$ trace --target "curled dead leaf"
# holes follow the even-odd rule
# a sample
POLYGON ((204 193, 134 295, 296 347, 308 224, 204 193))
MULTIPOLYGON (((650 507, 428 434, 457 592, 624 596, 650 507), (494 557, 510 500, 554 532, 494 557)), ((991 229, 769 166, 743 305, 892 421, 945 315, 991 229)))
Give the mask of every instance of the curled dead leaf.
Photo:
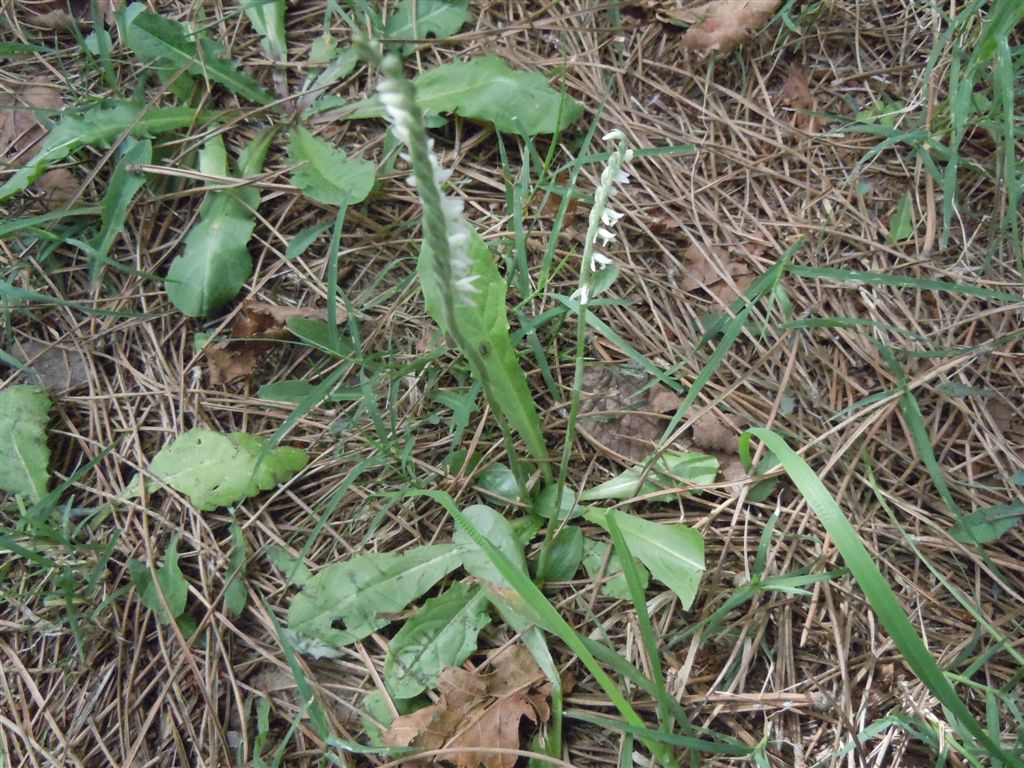
POLYGON ((813 105, 813 96, 810 89, 808 69, 804 66, 799 64, 792 64, 789 69, 780 94, 782 103, 797 109, 811 109, 813 105))
MULTIPOLYGON (((549 698, 550 688, 528 650, 521 644, 489 653, 490 672, 480 669, 473 671, 455 667, 446 668, 438 678, 440 696, 438 703, 395 719, 384 736, 384 742, 391 746, 415 746, 427 750, 451 750, 442 759, 460 768, 513 768, 517 760, 516 755, 489 751, 495 749, 517 749, 521 747, 520 732, 523 719, 535 724, 546 722, 550 715, 549 698)), ((406 764, 427 765, 426 761, 411 759, 406 764)))
POLYGON ((768 21, 781 4, 782 0, 713 0, 701 6, 674 12, 664 12, 674 20, 692 24, 681 40, 683 48, 705 52, 716 50, 726 55, 742 44, 750 34, 768 21))
MULTIPOLYGON (((73 29, 76 24, 88 24, 92 22, 91 0, 20 0, 17 4, 26 21, 32 26, 57 31, 73 29)), ((105 24, 110 25, 115 24, 115 13, 123 4, 123 0, 97 0, 97 9, 101 15, 105 24)))
POLYGON ((738 429, 723 414, 713 409, 704 412, 692 425, 693 443, 696 447, 712 451, 719 451, 732 454, 738 451, 738 429))

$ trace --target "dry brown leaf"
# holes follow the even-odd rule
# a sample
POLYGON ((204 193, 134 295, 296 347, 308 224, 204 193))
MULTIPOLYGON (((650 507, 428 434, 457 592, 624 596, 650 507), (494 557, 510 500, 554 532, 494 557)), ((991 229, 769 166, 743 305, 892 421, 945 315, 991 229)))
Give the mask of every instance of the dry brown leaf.
MULTIPOLYGON (((425 750, 452 749, 453 754, 442 758, 460 768, 512 768, 516 762, 515 755, 487 752, 489 748, 520 749, 520 728, 523 717, 534 723, 546 722, 550 715, 548 700, 550 688, 529 652, 523 645, 489 653, 491 672, 471 671, 462 668, 448 667, 438 678, 440 697, 438 703, 395 719, 384 736, 384 743, 393 746, 416 746, 425 750)), ((413 759, 408 764, 427 764, 413 759)))
POLYGON ((641 391, 650 381, 647 375, 629 367, 597 364, 586 367, 584 372, 579 427, 581 434, 596 447, 627 466, 633 466, 646 460, 656 447, 669 421, 668 413, 673 413, 680 404, 678 397, 664 386, 656 385, 641 391))
POLYGON ((686 48, 698 51, 708 51, 717 50, 724 54, 731 52, 745 41, 749 34, 767 22, 781 4, 782 0, 714 0, 700 7, 667 14, 675 19, 693 24, 683 36, 681 43, 686 48))
MULTIPOLYGON (((0 162, 14 166, 24 165, 40 151, 46 130, 36 116, 36 110, 59 111, 64 107, 58 88, 48 83, 37 82, 10 91, 6 89, 0 90, 0 162)), ((78 193, 78 183, 68 169, 56 168, 45 172, 35 183, 35 188, 43 193, 51 207, 58 207, 70 201, 78 193)))
POLYGON ((1024 444, 1024 420, 1007 403, 1000 401, 993 401, 988 406, 989 413, 996 426, 1001 430, 1003 437, 1013 443, 1024 444))
POLYGON ((813 96, 810 89, 808 69, 804 66, 799 64, 794 64, 790 67, 782 88, 780 96, 783 104, 798 109, 811 109, 813 105, 813 96))
MULTIPOLYGON (((209 344, 206 349, 209 383, 216 386, 230 383, 248 376, 253 373, 265 355, 273 346, 270 340, 288 339, 292 336, 286 325, 288 319, 296 317, 323 320, 326 316, 325 311, 309 308, 281 306, 255 301, 246 301, 234 319, 230 340, 209 344)), ((344 311, 340 311, 337 318, 340 323, 346 318, 344 311)))
POLYGON ((91 372, 88 359, 83 351, 75 347, 67 348, 30 339, 24 342, 15 341, 12 351, 15 357, 32 369, 31 373, 26 372, 19 378, 20 382, 40 385, 55 393, 62 393, 81 386, 89 382, 91 377, 91 372))
POLYGON ((721 414, 713 409, 705 412, 692 424, 693 444, 699 448, 712 451, 721 451, 727 453, 736 453, 738 449, 738 430, 721 414))
POLYGON ((682 284, 684 290, 692 291, 702 289, 712 296, 723 308, 729 305, 745 291, 753 281, 753 277, 745 260, 732 256, 723 250, 718 248, 704 249, 693 243, 684 252, 683 257, 688 266, 687 272, 682 284), (725 272, 730 277, 729 281, 724 278, 725 272))

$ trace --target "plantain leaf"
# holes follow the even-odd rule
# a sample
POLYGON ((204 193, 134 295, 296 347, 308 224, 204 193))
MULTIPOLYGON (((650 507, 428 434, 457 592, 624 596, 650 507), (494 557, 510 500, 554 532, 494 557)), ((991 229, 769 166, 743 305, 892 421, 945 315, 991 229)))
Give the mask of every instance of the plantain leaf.
POLYGON ((299 165, 292 173, 292 181, 310 198, 329 205, 351 205, 361 202, 369 195, 375 181, 375 166, 368 161, 347 158, 344 151, 313 135, 304 128, 298 127, 289 131, 289 160, 299 165))
MULTIPOLYGON (((584 539, 582 561, 585 570, 591 581, 603 576, 605 580, 600 588, 603 595, 618 599, 631 599, 630 592, 623 569, 621 559, 609 543, 584 539)), ((638 561, 636 565, 642 589, 646 589, 649 582, 649 571, 638 561)))
POLYGON ((293 599, 288 612, 288 629, 299 636, 337 647, 355 642, 393 621, 387 614, 404 610, 411 602, 422 595, 461 563, 461 556, 455 544, 419 546, 404 554, 374 553, 357 556, 347 561, 327 566, 306 581, 302 592, 293 599), (344 622, 344 630, 335 627, 336 622, 344 622))
POLYGON ((688 609, 694 601, 699 583, 705 567, 703 538, 696 530, 680 524, 659 524, 618 510, 590 509, 583 516, 590 521, 607 528, 607 519, 613 516, 626 540, 631 553, 647 567, 655 578, 678 595, 684 608, 688 609))
POLYGON ((461 665, 476 649, 479 631, 490 622, 486 595, 479 586, 471 587, 462 583, 456 583, 438 597, 427 600, 419 611, 409 618, 390 642, 384 666, 384 677, 389 693, 396 698, 403 699, 410 698, 435 685, 437 677, 445 667, 461 665))
POLYGON ((203 34, 193 34, 185 25, 160 15, 138 10, 141 4, 134 4, 124 11, 130 22, 126 26, 125 43, 144 60, 157 62, 221 84, 233 93, 261 105, 269 104, 274 98, 254 80, 238 70, 237 63, 226 57, 223 47, 203 34))
MULTIPOLYGON (((549 87, 546 77, 538 73, 513 71, 501 57, 491 55, 434 67, 414 78, 418 105, 429 113, 453 112, 464 117, 491 123, 501 132, 530 136, 562 131, 583 115, 583 105, 549 87)), ((385 111, 378 96, 354 103, 344 114, 349 120, 385 116, 385 111)))
MULTIPOLYGON (((430 37, 441 39, 449 37, 459 31, 464 24, 472 20, 473 16, 468 10, 469 0, 402 0, 386 23, 382 37, 386 40, 424 40, 430 37)), ((410 42, 397 46, 402 56, 406 56, 417 48, 416 43, 410 42)))
MULTIPOLYGON (((473 285, 480 290, 469 303, 457 302, 455 313, 460 333, 480 354, 485 371, 475 371, 476 378, 485 377, 490 384, 496 401, 493 405, 501 410, 512 427, 522 436, 531 455, 539 461, 545 461, 548 456, 546 444, 526 377, 521 367, 510 339, 506 308, 507 285, 499 273, 488 248, 477 232, 467 223, 470 234, 470 274, 478 276, 473 285)), ((430 248, 424 243, 418 262, 417 271, 427 311, 443 330, 450 333, 450 329, 446 328, 442 311, 442 296, 436 275, 437 269, 430 248)))
POLYGON ((209 116, 192 107, 165 107, 155 108, 140 102, 117 102, 111 106, 97 105, 79 115, 66 114, 45 138, 39 152, 0 187, 0 201, 25 189, 52 165, 62 160, 84 146, 108 146, 113 140, 126 133, 138 137, 145 137, 186 127, 209 116))
MULTIPOLYGON (((166 279, 166 289, 170 300, 184 314, 195 317, 207 317, 235 298, 252 273, 252 260, 247 248, 255 226, 255 211, 260 201, 260 191, 251 186, 207 192, 199 211, 199 220, 186 236, 184 253, 176 257, 169 268, 166 279)), ((222 137, 218 134, 211 138, 200 152, 199 168, 205 175, 229 176, 227 153, 222 137)), ((260 173, 274 131, 268 129, 256 137, 238 159, 242 177, 260 173)))
MULTIPOLYGON (((272 488, 290 479, 309 462, 306 454, 299 449, 288 447, 272 448, 260 463, 266 439, 239 432, 226 435, 195 427, 159 451, 150 464, 149 473, 161 483, 187 495, 198 509, 208 511, 233 504, 272 488)), ((137 476, 126 490, 129 498, 139 495, 141 480, 137 476)))
POLYGON ((46 428, 52 403, 45 389, 34 385, 13 385, 0 391, 0 489, 15 494, 25 495, 33 504, 46 495, 49 478, 48 467, 50 452, 46 442, 47 437, 46 428))

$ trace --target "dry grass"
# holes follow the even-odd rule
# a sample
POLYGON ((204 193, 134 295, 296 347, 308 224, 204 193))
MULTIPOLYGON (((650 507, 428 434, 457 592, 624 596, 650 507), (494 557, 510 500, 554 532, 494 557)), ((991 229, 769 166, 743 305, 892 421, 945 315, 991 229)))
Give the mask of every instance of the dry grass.
MULTIPOLYGON (((253 699, 264 693, 272 700, 270 745, 282 739, 301 707, 268 611, 282 622, 291 590, 263 554, 273 544, 300 550, 321 522, 307 559, 314 568, 362 549, 392 551, 449 536, 443 512, 426 501, 385 502, 383 495, 411 481, 472 499, 473 487, 442 468, 452 439, 432 392, 457 385, 463 373, 451 356, 412 367, 392 389, 385 375, 419 359, 436 341, 412 280, 416 204, 396 179, 388 179, 375 197, 351 213, 342 246, 343 288, 358 314, 365 357, 390 362, 371 386, 379 408, 397 419, 383 436, 356 403, 306 413, 286 441, 311 453, 311 465, 292 482, 237 508, 251 552, 249 609, 234 622, 222 610, 230 542, 227 513, 200 513, 173 492, 123 502, 124 487, 166 440, 193 425, 271 435, 288 410, 254 396, 258 385, 306 374, 319 358, 294 346, 275 353, 243 384, 211 388, 191 341, 201 326, 175 312, 153 280, 108 270, 110 290, 90 288, 83 258, 68 244, 47 253, 0 244, 4 273, 21 264, 16 284, 129 316, 88 315, 72 307, 35 305, 7 316, 5 344, 35 340, 84 355, 86 383, 56 395, 53 472, 63 478, 116 442, 117 448, 74 485, 73 506, 108 509, 83 535, 87 543, 115 542, 111 559, 79 606, 81 656, 48 575, 23 559, 5 566, 0 617, 0 765, 233 765, 237 743, 249 761, 256 730, 253 699), (177 534, 199 631, 189 642, 173 627, 160 626, 130 588, 126 561, 157 558, 177 534), (382 457, 336 498, 335 494, 361 459, 382 457)), ((421 70, 458 56, 497 52, 525 70, 564 68, 568 91, 594 111, 608 93, 598 133, 620 127, 638 148, 693 143, 692 155, 635 159, 634 181, 618 204, 629 232, 614 255, 624 272, 612 292, 629 303, 599 309, 600 316, 641 353, 691 383, 713 348, 694 349, 703 313, 722 310, 707 293, 682 289, 690 244, 714 254, 723 276, 740 264, 760 275, 800 236, 798 264, 908 275, 1020 291, 1020 277, 994 226, 1001 193, 983 174, 964 169, 960 214, 949 249, 937 248, 940 194, 912 155, 896 147, 851 173, 878 139, 836 132, 837 121, 799 113, 783 103, 782 88, 793 64, 807 67, 815 111, 845 116, 883 96, 908 104, 901 121, 930 108, 922 76, 942 21, 925 3, 827 1, 799 36, 775 24, 736 54, 712 62, 681 51, 676 33, 643 14, 626 14, 618 30, 590 2, 478 4, 475 26, 444 45, 426 47, 411 60, 421 70), (918 237, 886 246, 887 224, 903 191, 912 194, 918 237)), ((834 413, 897 384, 875 342, 898 348, 955 501, 967 512, 1020 498, 1007 478, 1024 469, 1024 345, 1019 334, 1021 309, 966 296, 787 277, 783 283, 795 318, 858 317, 919 334, 914 338, 878 328, 786 329, 778 307, 758 316, 715 374, 683 429, 711 406, 783 432, 822 477, 860 533, 939 662, 983 685, 1021 694, 1020 669, 978 627, 926 565, 945 577, 1021 652, 1024 641, 1024 539, 1017 529, 980 553, 949 538, 953 518, 923 467, 894 393, 835 421, 834 413)), ((692 612, 652 588, 651 615, 663 641, 671 687, 699 724, 754 745, 766 736, 771 765, 932 765, 929 750, 894 727, 860 743, 847 759, 832 756, 868 725, 891 712, 934 724, 944 716, 902 662, 848 574, 817 584, 810 596, 767 594, 732 612, 714 637, 684 631, 717 608, 746 576, 770 513, 781 514, 767 559, 769 575, 838 569, 839 556, 802 499, 785 487, 775 504, 750 504, 724 487, 646 515, 696 526, 706 539, 708 570, 692 612)), ((289 236, 332 215, 288 187, 284 152, 272 150, 249 295, 273 303, 323 307, 326 258, 322 244, 295 262, 281 258, 289 236)), ((162 273, 193 220, 199 197, 169 177, 137 200, 114 257, 142 272, 162 273)), ((456 120, 436 135, 455 168, 471 219, 491 238, 511 237, 497 147, 488 130, 456 120)), ((379 633, 331 662, 304 662, 338 736, 361 739, 361 696, 376 689, 388 639, 379 633)), ((644 665, 631 606, 602 598, 582 580, 558 596, 564 616, 585 634, 594 628, 588 605, 615 648, 644 665)), ((106 93, 96 71, 71 71, 68 59, 39 56, 5 64, 4 81, 61 76, 66 99, 106 93)), ((580 766, 617 764, 619 736, 569 720, 566 760, 580 766)), ((263 62, 256 38, 231 1, 203 4, 238 61, 263 62)), ((381 153, 379 124, 320 125, 323 136, 374 159, 381 153)), ((304 0, 288 13, 290 42, 299 51, 319 33, 322 5, 304 0)), ((306 722, 300 722, 284 755, 284 765, 319 765, 322 747, 306 722)), ((75 168, 86 200, 100 195, 111 164, 94 153, 75 168)), ((581 440, 572 476, 601 480, 617 469, 581 440)), ((583 677, 566 708, 608 715, 608 701, 583 677)), ((189 169, 188 155, 208 135, 198 129, 168 151, 166 169, 189 169)), ((570 261, 550 288, 572 292, 578 247, 567 235, 557 253, 570 261)), ((492 460, 501 460, 500 439, 474 421, 467 436, 492 460)), ((558 402, 542 400, 551 446, 565 426, 558 402)), ((86 573, 93 553, 53 548, 47 554, 86 573)), ((991 144, 979 133, 964 152, 986 168, 993 164, 991 144)), ((551 360, 564 359, 571 341, 544 337, 551 360)), ((359 70, 340 90, 361 96, 371 87, 359 70)), ((982 719, 986 703, 976 689, 959 688, 982 719)), ((236 148, 253 128, 231 125, 222 128, 236 148)), ((4 212, 10 217, 37 212, 27 197, 4 212)), ((161 2, 168 16, 195 13, 187 3, 161 2)), ((125 59, 117 74, 129 91, 136 73, 125 59)), ((547 221, 533 220, 532 242, 545 243, 547 221)), ((948 51, 940 51, 936 83, 947 77, 948 51)), ((18 4, 4 4, 6 22, 22 19, 18 4)), ((563 387, 571 377, 571 362, 554 370, 563 387)), ((594 356, 622 357, 604 341, 594 356)), ((542 295, 527 311, 541 313, 551 302, 542 295)), ((0 519, 9 527, 17 517, 7 503, 0 519)), ((581 189, 591 189, 597 175, 585 169, 581 189)), ((568 135, 557 162, 572 159, 568 135)), ((269 67, 251 68, 270 83, 269 67)))

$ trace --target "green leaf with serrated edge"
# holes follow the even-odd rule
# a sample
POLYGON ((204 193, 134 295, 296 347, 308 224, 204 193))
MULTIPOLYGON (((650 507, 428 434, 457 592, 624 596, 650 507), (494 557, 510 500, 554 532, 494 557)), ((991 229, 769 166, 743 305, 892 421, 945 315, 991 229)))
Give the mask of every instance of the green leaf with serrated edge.
MULTIPOLYGON (((463 512, 465 519, 511 562, 526 573, 527 565, 521 546, 509 521, 493 509, 485 505, 478 504, 467 507, 463 512)), ((509 583, 500 573, 480 547, 469 537, 461 525, 456 524, 453 540, 461 553, 464 568, 468 574, 501 587, 510 587, 509 583)))
POLYGON ((140 598, 144 606, 155 613, 162 624, 167 624, 182 615, 186 607, 188 591, 188 584, 179 566, 178 537, 174 536, 170 542, 162 564, 156 571, 156 580, 152 579, 152 574, 146 564, 136 560, 128 561, 132 580, 139 592, 140 598), (161 601, 160 592, 170 612, 169 616, 161 601))
POLYGON ((290 130, 288 152, 290 161, 298 166, 292 171, 292 182, 302 190, 305 195, 319 202, 330 205, 353 205, 362 201, 369 195, 375 181, 375 165, 365 160, 347 158, 345 152, 325 141, 314 136, 303 127, 290 130))
POLYGON ((125 133, 138 137, 145 137, 185 127, 209 115, 189 107, 165 107, 155 108, 143 103, 118 102, 111 106, 96 105, 79 115, 66 114, 47 135, 38 154, 30 160, 0 187, 0 201, 23 190, 50 167, 84 146, 104 147, 125 133))
MULTIPOLYGON (((435 67, 414 78, 419 106, 428 112, 454 112, 464 117, 492 123, 501 132, 520 135, 551 134, 565 129, 583 115, 583 108, 581 104, 551 88, 544 76, 538 73, 513 71, 502 58, 492 55, 463 62, 455 62, 435 67)), ((348 119, 381 117, 386 114, 377 96, 352 105, 351 112, 341 113, 348 119)))
MULTIPOLYGON (((614 551, 609 543, 585 539, 583 543, 583 553, 582 560, 584 568, 590 579, 595 580, 602 576, 606 580, 602 583, 601 590, 602 594, 615 599, 631 599, 630 593, 619 555, 614 551)), ((649 582, 649 572, 641 563, 637 562, 637 569, 642 589, 646 589, 649 582)))
POLYGON ((393 621, 387 614, 401 611, 461 564, 461 555, 454 544, 418 546, 403 554, 375 553, 356 556, 347 561, 327 566, 310 578, 289 606, 288 628, 301 635, 338 647, 357 641, 393 621), (331 626, 338 621, 344 621, 344 631, 331 626))
MULTIPOLYGON (((653 493, 663 489, 677 487, 684 484, 698 486, 714 483, 720 465, 716 457, 696 452, 665 452, 655 463, 651 471, 645 474, 641 465, 626 470, 615 477, 581 494, 580 501, 617 500, 627 500, 653 493)), ((673 492, 646 498, 645 501, 668 502, 678 497, 673 492)))
MULTIPOLYGON (((495 397, 494 407, 500 408, 509 423, 522 437, 531 455, 541 462, 548 458, 546 443, 528 383, 510 340, 506 306, 507 284, 499 273, 488 247, 473 227, 466 223, 470 236, 469 252, 471 264, 469 273, 478 277, 473 284, 478 290, 468 302, 456 302, 455 315, 462 337, 481 354, 484 372, 474 371, 476 377, 485 376, 495 397)), ((430 248, 424 243, 418 260, 417 271, 427 312, 446 333, 450 333, 444 322, 441 293, 437 278, 437 268, 430 248)))
POLYGON ((985 544, 996 540, 1018 525, 1024 517, 1024 502, 1018 501, 1014 503, 989 507, 961 517, 952 527, 949 532, 954 539, 965 544, 985 544))
POLYGON ((224 57, 223 47, 203 34, 194 35, 182 24, 166 17, 147 12, 139 12, 133 10, 125 38, 127 45, 144 60, 161 62, 194 75, 219 83, 235 94, 262 105, 270 103, 274 98, 254 80, 240 71, 234 61, 224 57))
MULTIPOLYGON (((184 252, 173 260, 166 277, 166 289, 170 300, 184 314, 195 317, 207 317, 235 298, 252 273, 252 260, 247 247, 255 226, 255 211, 260 201, 260 191, 252 185, 208 192, 200 207, 198 221, 186 236, 184 252)), ((199 171, 212 176, 229 176, 226 148, 221 135, 212 136, 200 152, 199 171)), ((239 158, 239 170, 244 177, 260 173, 274 131, 268 129, 256 137, 239 158)))
MULTIPOLYGON (((276 447, 256 466, 267 439, 243 433, 222 434, 195 427, 161 449, 151 462, 148 472, 159 482, 187 495, 198 509, 208 511, 237 503, 262 491, 269 490, 290 479, 307 464, 308 458, 302 450, 289 447, 276 447)), ((139 495, 141 480, 136 476, 127 490, 129 498, 139 495)))
POLYGON ((616 510, 591 509, 584 513, 585 519, 604 527, 609 516, 613 516, 624 536, 633 555, 649 569, 654 578, 677 594, 685 610, 691 606, 696 596, 698 586, 705 567, 703 538, 696 530, 680 524, 660 524, 616 510))
POLYGON ((34 504, 46 495, 49 478, 48 467, 50 452, 46 444, 47 436, 46 428, 52 403, 45 389, 34 385, 13 385, 0 391, 0 488, 10 493, 24 495, 34 504))
MULTIPOLYGON (((388 19, 382 37, 386 40, 424 40, 430 37, 441 39, 454 35, 468 22, 472 21, 473 16, 468 10, 469 0, 401 0, 394 12, 388 19)), ((407 43, 398 47, 404 57, 416 49, 416 43, 407 43)))
POLYGON ((579 568, 582 560, 584 539, 582 531, 578 526, 569 525, 562 528, 553 538, 547 558, 545 572, 537 574, 541 582, 561 582, 573 579, 579 568))
POLYGON ((435 685, 437 677, 445 667, 461 665, 477 648, 477 638, 480 630, 490 622, 486 596, 481 588, 457 583, 437 597, 427 600, 419 611, 408 619, 390 643, 384 667, 384 677, 389 693, 396 698, 410 698, 435 685))

